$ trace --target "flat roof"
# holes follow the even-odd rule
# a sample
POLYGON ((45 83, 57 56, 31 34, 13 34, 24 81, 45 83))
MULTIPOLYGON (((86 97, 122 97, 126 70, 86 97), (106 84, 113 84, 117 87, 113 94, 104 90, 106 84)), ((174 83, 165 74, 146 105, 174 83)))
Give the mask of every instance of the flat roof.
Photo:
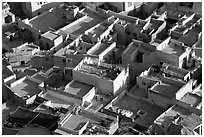
POLYGON ((30 21, 29 19, 29 24, 33 25, 31 26, 37 29, 38 30, 45 31, 43 32, 50 30, 50 27, 56 30, 57 30, 65 26, 70 23, 70 21, 63 19, 62 10, 61 10, 58 8, 53 8, 55 9, 50 12, 51 11, 48 11, 38 16, 33 18, 30 21))
POLYGON ((81 20, 75 24, 72 25, 64 30, 60 30, 60 35, 61 33, 66 34, 73 34, 77 36, 78 36, 84 33, 85 31, 99 23, 105 20, 106 18, 103 17, 98 15, 93 12, 92 13, 89 9, 85 8, 86 9, 82 12, 88 15, 87 16, 87 17, 82 20, 81 20))
POLYGON ((72 114, 62 126, 63 127, 68 129, 77 131, 82 127, 79 127, 85 124, 85 123, 89 121, 89 122, 94 123, 99 123, 99 121, 95 121, 95 120, 89 117, 85 117, 87 116, 83 114, 85 113, 81 113, 84 115, 78 114, 79 115, 72 114))
POLYGON ((24 128, 20 129, 18 133, 16 134, 19 135, 50 135, 50 134, 49 130, 45 128, 40 126, 26 125, 24 128))
MULTIPOLYGON (((91 74, 101 77, 107 78, 112 80, 116 79, 117 75, 118 76, 117 74, 118 72, 114 70, 110 72, 111 68, 111 65, 110 68, 106 67, 100 65, 100 67, 98 64, 98 66, 91 64, 83 63, 83 65, 81 66, 82 67, 77 69, 81 72, 83 72, 89 74, 91 74), (104 72, 105 71, 107 72, 104 72)), ((120 70, 119 70, 120 72, 122 71, 120 70)))
POLYGON ((202 104, 202 97, 195 94, 189 93, 185 94, 180 100, 181 101, 191 105, 194 107, 197 107, 201 102, 202 104))
POLYGON ((104 51, 104 50, 110 46, 110 45, 102 43, 101 42, 100 46, 98 46, 93 50, 91 54, 94 55, 98 55, 104 51))
POLYGON ((19 96, 22 97, 27 96, 25 95, 30 95, 31 98, 32 96, 39 93, 40 91, 39 87, 38 89, 38 84, 33 82, 26 78, 24 81, 19 84, 15 85, 17 86, 11 87, 10 88, 11 90, 19 96))
POLYGON ((136 122, 139 124, 140 124, 144 126, 149 127, 152 123, 153 125, 154 120, 166 110, 162 108, 157 106, 150 103, 144 102, 146 101, 136 99, 127 95, 125 95, 115 103, 114 102, 113 107, 118 107, 123 109, 132 111, 134 114, 135 116, 139 110, 142 110, 146 112, 147 113, 145 117, 143 118, 137 118, 136 122))
POLYGON ((49 31, 45 33, 41 35, 41 36, 51 40, 53 40, 60 36, 60 35, 55 33, 51 31, 49 31))
POLYGON ((33 74, 35 75, 33 76, 32 77, 40 81, 44 82, 47 78, 43 76, 39 73, 35 73, 37 74, 33 74))
POLYGON ((15 50, 14 54, 17 53, 22 52, 26 52, 31 51, 38 48, 39 46, 36 45, 32 43, 31 44, 25 43, 21 45, 25 45, 23 47, 19 48, 17 47, 13 49, 15 50))
POLYGON ((64 98, 66 99, 62 99, 56 96, 51 94, 48 92, 44 94, 43 93, 43 98, 47 99, 47 100, 51 101, 51 105, 54 106, 58 106, 56 105, 63 106, 68 106, 68 107, 72 105, 76 102, 76 99, 69 97, 64 98), (70 99, 67 99, 68 98, 70 99))
POLYGON ((202 31, 202 27, 201 27, 197 25, 194 27, 185 34, 181 36, 183 37, 181 37, 177 40, 180 41, 187 45, 187 46, 191 47, 197 42, 198 34, 202 31))
POLYGON ((176 119, 178 118, 179 123, 184 123, 182 124, 186 127, 190 127, 189 128, 195 127, 195 125, 197 125, 201 124, 201 117, 198 117, 200 116, 193 114, 195 113, 192 113, 187 109, 183 107, 176 105, 175 105, 169 109, 164 113, 157 118, 156 122, 160 123, 162 125, 169 125, 171 122, 175 120, 174 118, 176 117, 176 119))
POLYGON ((174 97, 175 95, 181 87, 179 86, 172 85, 164 83, 160 83, 162 84, 159 84, 151 88, 151 90, 159 94, 169 97, 174 97))
POLYGON ((3 78, 6 78, 12 75, 14 75, 14 73, 4 65, 2 63, 2 74, 3 78))
POLYGON ((178 56, 179 56, 185 52, 185 46, 183 49, 183 46, 177 45, 175 43, 169 42, 167 45, 163 46, 163 47, 160 51, 164 52, 168 54, 172 54, 178 56))
POLYGON ((151 18, 150 22, 146 28, 146 29, 150 28, 154 29, 154 32, 156 32, 160 25, 161 26, 163 22, 163 21, 152 19, 151 18))
POLYGON ((72 81, 68 84, 67 85, 65 91, 66 92, 81 98, 89 92, 93 87, 93 86, 86 84, 76 81, 72 80, 74 81, 72 81))
POLYGON ((179 68, 169 64, 166 64, 169 66, 165 69, 171 71, 172 71, 183 76, 187 75, 187 74, 190 72, 184 69, 180 68, 179 68))

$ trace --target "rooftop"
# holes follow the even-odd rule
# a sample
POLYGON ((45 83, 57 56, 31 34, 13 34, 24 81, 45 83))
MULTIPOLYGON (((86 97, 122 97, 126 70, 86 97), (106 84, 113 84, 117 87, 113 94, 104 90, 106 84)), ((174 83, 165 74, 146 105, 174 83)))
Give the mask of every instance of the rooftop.
POLYGON ((202 103, 202 97, 199 96, 195 94, 189 93, 187 93, 179 100, 186 103, 194 107, 196 107, 202 103))
POLYGON ((184 69, 180 68, 179 68, 169 64, 164 63, 163 66, 165 70, 171 71, 177 73, 177 74, 182 76, 183 77, 189 73, 190 72, 184 69))
POLYGON ((177 92, 181 87, 180 86, 170 85, 172 84, 160 83, 162 84, 158 84, 152 87, 151 90, 152 91, 156 92, 157 93, 171 98, 174 97, 177 92))
POLYGON ((77 114, 72 114, 68 120, 67 118, 67 121, 61 126, 70 130, 78 131, 85 123, 89 121, 89 122, 94 123, 100 123, 100 121, 96 121, 89 116, 88 118, 83 112, 83 114, 75 115, 77 114))
POLYGON ((65 92, 69 93, 78 97, 83 98, 83 96, 87 94, 93 87, 94 86, 89 85, 79 82, 72 80, 74 81, 72 81, 68 84, 66 85, 65 92))
POLYGON ((40 74, 42 73, 35 73, 32 77, 40 81, 44 82, 47 78, 42 75, 40 74))
MULTIPOLYGON (((79 101, 77 99, 70 97, 66 96, 63 98, 64 97, 60 98, 60 96, 56 96, 55 94, 51 94, 47 92, 48 93, 43 94, 43 96, 42 97, 50 101, 51 101, 51 106, 62 106, 67 107, 72 106, 75 102, 77 105, 79 101)), ((57 95, 61 95, 59 94, 57 93, 57 95)))
POLYGON ((13 47, 14 53, 19 53, 33 51, 34 49, 38 49, 40 47, 38 46, 33 43, 25 43, 20 46, 16 48, 14 48, 13 47))
POLYGON ((33 26, 32 27, 36 28, 37 30, 41 30, 41 32, 45 32, 49 30, 51 29, 49 28, 52 28, 56 30, 57 30, 65 26, 70 23, 71 23, 70 21, 63 18, 62 10, 59 8, 54 8, 38 16, 33 18, 30 21, 29 19, 29 24, 33 26))
POLYGON ((38 87, 38 84, 26 78, 25 80, 18 84, 10 88, 14 93, 15 94, 16 94, 21 97, 24 97, 28 95, 28 96, 32 97, 34 95, 39 93, 40 91, 38 87))
POLYGON ((41 36, 46 38, 52 41, 61 35, 55 33, 51 31, 49 31, 45 33, 41 35, 41 36))
POLYGON ((83 14, 87 15, 86 16, 86 18, 84 18, 78 22, 74 24, 69 27, 68 28, 67 26, 65 30, 60 30, 59 33, 62 34, 73 34, 77 36, 78 36, 82 34, 87 30, 92 27, 106 19, 107 18, 103 18, 103 17, 98 15, 86 8, 85 9, 82 13, 83 14))
POLYGON ((156 122, 162 125, 168 125, 174 121, 178 124, 182 124, 182 125, 191 129, 195 128, 197 125, 201 124, 201 117, 199 117, 199 116, 195 114, 190 112, 189 110, 177 105, 174 105, 156 119, 156 122))
POLYGON ((119 67, 111 65, 107 66, 102 65, 98 65, 86 63, 82 63, 84 64, 79 68, 78 66, 77 70, 84 73, 95 75, 99 77, 107 78, 108 79, 115 80, 117 76, 121 73, 121 69, 119 67))
MULTIPOLYGON (((101 54, 105 49, 107 49, 110 45, 109 43, 100 43, 99 45, 94 46, 93 48, 89 49, 92 50, 91 53, 89 52, 89 54, 91 54, 91 55, 98 55, 101 54), (92 49, 93 49, 93 50, 92 49)), ((111 43, 112 44, 112 43, 111 43)))
POLYGON ((153 121, 160 115, 165 111, 164 109, 159 107, 155 105, 153 105, 142 100, 139 100, 127 95, 124 95, 122 98, 115 103, 114 102, 113 107, 119 107, 119 108, 131 111, 135 114, 133 115, 137 115, 137 112, 140 110, 142 110, 146 112, 146 116, 143 118, 138 118, 136 119, 136 123, 140 124, 144 126, 149 127, 152 123, 153 125, 153 121))
POLYGON ((177 44, 170 41, 170 42, 162 47, 162 49, 158 49, 161 51, 165 53, 174 55, 178 56, 182 55, 185 51, 185 47, 183 46, 177 45, 177 44))
POLYGON ((153 29, 153 33, 157 31, 160 26, 162 25, 163 21, 152 19, 151 19, 149 23, 148 21, 148 25, 144 28, 146 29, 144 30, 153 29))
POLYGON ((181 36, 183 37, 181 37, 177 40, 180 41, 187 45, 187 46, 191 47, 196 43, 198 38, 198 34, 202 31, 202 27, 201 27, 197 25, 194 27, 185 34, 181 36))
POLYGON ((6 78, 13 75, 15 74, 9 69, 8 68, 8 67, 2 64, 2 74, 3 78, 6 78))
POLYGON ((20 129, 18 133, 16 134, 19 135, 50 135, 49 129, 48 131, 46 128, 40 126, 36 126, 30 125, 29 124, 24 127, 25 128, 20 129))

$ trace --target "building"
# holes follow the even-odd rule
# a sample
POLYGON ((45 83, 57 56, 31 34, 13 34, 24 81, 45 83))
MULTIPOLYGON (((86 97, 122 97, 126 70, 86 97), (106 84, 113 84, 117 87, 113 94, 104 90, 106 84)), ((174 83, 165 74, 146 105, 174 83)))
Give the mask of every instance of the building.
POLYGON ((7 57, 10 63, 11 63, 12 67, 23 66, 29 65, 28 64, 28 63, 30 60, 34 55, 35 54, 40 51, 40 50, 39 46, 36 45, 32 43, 27 43, 27 42, 17 47, 12 49, 14 51, 10 53, 6 53, 6 59, 7 57))
MULTIPOLYGON (((152 123, 153 125, 154 120, 165 111, 165 109, 155 105, 156 104, 152 104, 146 100, 139 97, 133 94, 126 91, 123 91, 121 94, 116 97, 108 104, 103 108, 102 112, 106 114, 113 115, 111 116, 119 117, 120 121, 120 127, 124 127, 125 129, 125 126, 130 127, 135 127, 136 125, 136 124, 146 127, 144 128, 148 128, 152 123)), ((138 129, 136 128, 135 128, 136 130, 138 129)))
MULTIPOLYGON (((70 34, 74 35, 78 37, 96 25, 102 22, 109 17, 103 16, 99 12, 95 11, 92 10, 86 7, 85 8, 77 12, 77 10, 74 11, 78 13, 72 14, 76 16, 75 17, 74 20, 69 24, 63 27, 57 31, 57 32, 65 37, 70 34)), ((79 10, 79 8, 75 6, 74 7, 79 10)), ((69 14, 69 12, 71 13, 68 9, 67 11, 69 14)), ((72 18, 68 16, 67 19, 72 18)))
POLYGON ((154 59, 156 58, 156 48, 153 46, 149 44, 142 42, 138 40, 133 40, 124 51, 122 54, 122 64, 125 65, 130 65, 130 70, 132 70, 130 76, 131 82, 134 81, 135 83, 135 76, 137 76, 143 71, 148 68, 153 64, 156 64, 156 61, 159 61, 154 59))
POLYGON ((130 11, 128 12, 128 16, 136 17, 141 19, 144 20, 148 20, 149 18, 153 13, 155 11, 161 7, 162 6, 162 2, 134 2, 135 7, 130 11))
POLYGON ((104 41, 96 43, 87 53, 87 54, 95 56, 101 61, 109 59, 112 53, 116 47, 116 42, 106 41, 104 39, 104 41))
POLYGON ((167 107, 172 105, 175 104, 176 101, 180 99, 188 92, 192 92, 193 88, 194 82, 191 78, 190 80, 190 73, 186 73, 187 81, 182 80, 182 78, 177 77, 183 73, 179 72, 173 71, 170 73, 166 69, 165 71, 163 67, 155 66, 156 67, 152 67, 148 70, 143 72, 137 77, 137 81, 136 82, 139 87, 145 89, 146 97, 152 103, 162 107, 167 107))
POLYGON ((3 75, 2 79, 3 83, 7 83, 5 84, 12 82, 13 80, 14 82, 16 78, 16 74, 13 72, 12 67, 8 61, 4 58, 2 60, 2 77, 3 75))
POLYGON ((22 2, 21 4, 23 12, 27 15, 27 17, 31 18, 41 14, 52 8, 60 5, 61 4, 63 3, 61 2, 22 2))
POLYGON ((134 2, 84 2, 83 5, 86 6, 87 6, 95 10, 97 10, 99 8, 103 8, 105 10, 111 10, 115 12, 120 12, 125 11, 127 12, 134 9, 134 2))
POLYGON ((194 109, 191 107, 186 108, 185 106, 177 104, 175 104, 175 105, 171 107, 157 118, 154 122, 153 126, 152 127, 152 132, 157 134, 174 135, 195 135, 202 134, 201 129, 202 131, 201 122, 202 124, 201 114, 201 110, 194 109))
POLYGON ((114 16, 112 16, 108 18, 102 22, 85 31, 84 34, 88 36, 87 37, 93 42, 91 43, 96 43, 102 40, 102 39, 106 38, 110 39, 112 36, 112 38, 115 42, 117 40, 117 36, 114 36, 118 34, 116 34, 114 35, 113 29, 114 25, 118 22, 119 19, 115 19, 114 16))
POLYGON ((66 4, 62 4, 58 6, 50 9, 42 14, 30 19, 27 18, 27 19, 22 20, 18 19, 18 27, 24 29, 28 30, 33 33, 32 34, 34 40, 37 40, 41 38, 41 35, 48 31, 54 31, 54 32, 68 25, 78 19, 81 18, 85 17, 85 15, 81 13, 77 12, 79 11, 78 7, 68 6, 66 4))
POLYGON ((15 22, 15 15, 11 12, 10 11, 10 7, 7 2, 2 2, 2 24, 3 26, 8 24, 11 23, 15 22))
POLYGON ((54 64, 55 66, 59 66, 62 70, 66 71, 67 69, 72 68, 72 69, 77 66, 80 61, 84 58, 87 53, 87 52, 93 45, 83 40, 82 37, 79 37, 75 39, 72 39, 71 34, 70 36, 69 43, 63 48, 59 49, 53 56, 54 64))
POLYGON ((34 125, 36 126, 32 125, 29 124, 24 127, 25 128, 20 129, 16 135, 32 135, 30 134, 35 135, 51 135, 50 131, 44 127, 36 125, 34 125))
POLYGON ((75 81, 71 81, 63 86, 59 86, 60 83, 58 83, 58 87, 46 87, 47 92, 42 96, 47 99, 48 95, 53 96, 62 100, 65 101, 69 102, 74 104, 75 103, 82 106, 87 104, 91 103, 91 101, 95 95, 95 88, 93 86, 89 85, 79 82, 75 81), (77 100, 72 102, 71 100, 77 100))
POLYGON ((105 63, 101 63, 97 58, 89 57, 85 57, 73 70, 73 79, 80 82, 89 84, 95 86, 97 91, 95 92, 101 92, 105 94, 109 94, 116 95, 123 91, 123 90, 127 88, 129 75, 129 67, 125 68, 114 65, 107 64, 105 63))
POLYGON ((51 31, 49 31, 41 35, 40 41, 40 45, 42 50, 51 50, 53 48, 62 47, 63 43, 63 36, 55 33, 51 31))
POLYGON ((192 50, 183 43, 175 40, 170 37, 169 37, 156 47, 157 51, 156 56, 156 60, 157 60, 164 63, 164 62, 175 66, 181 68, 185 68, 192 65, 192 61, 191 56, 192 58, 192 50))
POLYGON ((60 121, 59 122, 59 126, 57 130, 58 133, 60 129, 61 130, 65 132, 67 132, 73 135, 80 135, 87 131, 84 131, 90 129, 88 128, 93 128, 93 130, 98 132, 98 134, 103 133, 101 134, 112 135, 118 128, 118 122, 117 118, 98 112, 95 112, 95 113, 89 110, 84 110, 84 109, 77 106, 73 109, 73 110, 69 112, 65 118, 60 121))
POLYGON ((32 56, 32 58, 30 60, 30 64, 32 67, 33 68, 38 69, 36 70, 40 70, 42 69, 46 70, 54 66, 53 59, 54 61, 53 57, 54 59, 53 55, 46 51, 44 52, 45 51, 41 51, 32 56))
POLYGON ((198 24, 198 25, 200 24, 202 19, 201 20, 201 15, 193 13, 189 13, 187 14, 186 14, 176 23, 177 25, 173 27, 170 31, 170 34, 172 38, 177 39, 178 39, 185 34, 194 27, 198 24))
POLYGON ((164 31, 164 30, 166 27, 166 22, 164 21, 151 18, 152 19, 148 20, 146 24, 144 25, 142 31, 141 29, 142 37, 141 34, 137 33, 135 34, 138 40, 143 41, 146 43, 151 42, 156 39, 157 35, 163 31, 164 31))
POLYGON ((39 93, 40 93, 42 89, 40 89, 39 85, 43 82, 39 80, 34 78, 35 77, 28 76, 24 76, 26 77, 22 77, 22 78, 17 80, 9 85, 9 89, 14 93, 14 100, 16 100, 24 104, 31 104, 39 93))
POLYGON ((31 134, 29 133, 37 134, 49 134, 54 130, 57 128, 57 124, 60 118, 59 116, 55 116, 50 114, 45 113, 35 112, 25 108, 19 107, 15 110, 15 111, 11 113, 3 123, 4 123, 4 128, 16 129, 18 131, 17 134, 31 134), (31 132, 28 133, 28 130, 29 131, 31 132), (31 130, 32 129, 34 130, 31 130))
POLYGON ((191 106, 192 107, 194 107, 201 110, 202 108, 202 97, 196 94, 190 93, 186 93, 179 101, 183 102, 191 106))

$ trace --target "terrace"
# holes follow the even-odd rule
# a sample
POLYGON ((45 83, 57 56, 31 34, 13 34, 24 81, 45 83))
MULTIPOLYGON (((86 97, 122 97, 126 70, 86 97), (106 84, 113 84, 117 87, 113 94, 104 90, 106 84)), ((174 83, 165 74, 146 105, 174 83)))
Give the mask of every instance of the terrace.
POLYGON ((67 129, 76 131, 80 130, 80 127, 84 126, 87 121, 88 123, 88 121, 92 123, 96 123, 100 124, 100 122, 88 117, 85 117, 87 116, 83 114, 82 116, 82 114, 76 115, 77 114, 72 114, 70 118, 62 125, 62 127, 67 129))
MULTIPOLYGON (((61 107, 68 108, 72 106, 75 101, 72 101, 75 99, 70 98, 70 100, 68 100, 62 99, 54 95, 47 93, 45 93, 42 97, 50 101, 51 101, 51 102, 50 106, 53 107, 61 107)), ((40 108, 39 109, 40 111, 40 108)))
POLYGON ((177 44, 170 41, 169 43, 162 47, 162 49, 158 49, 161 51, 165 53, 174 55, 178 56, 182 55, 185 51, 186 48, 183 46, 177 45, 177 44))
POLYGON ((133 112, 133 115, 136 116, 139 110, 143 110, 147 114, 142 118, 143 117, 135 119, 135 122, 142 125, 146 127, 149 127, 154 121, 157 117, 165 111, 164 109, 159 107, 155 105, 153 105, 142 100, 139 100, 131 96, 127 95, 125 95, 119 100, 112 105, 114 109, 115 108, 127 109, 132 112, 133 112))
POLYGON ((20 97, 32 97, 32 96, 37 94, 40 93, 40 89, 38 87, 39 84, 32 81, 26 78, 25 80, 18 84, 10 88, 14 93, 15 94, 16 94, 20 97))
POLYGON ((110 67, 99 65, 97 66, 93 64, 84 63, 79 69, 78 67, 78 71, 83 72, 89 74, 95 75, 99 77, 102 77, 107 78, 112 80, 116 79, 116 78, 120 73, 121 72, 120 68, 119 68, 116 66, 108 66, 110 67))
POLYGON ((195 94, 189 93, 188 93, 184 95, 185 96, 181 98, 180 101, 184 102, 194 107, 196 107, 202 103, 202 97, 199 96, 195 94))
POLYGON ((100 46, 95 46, 97 47, 93 50, 92 51, 90 54, 93 55, 99 55, 101 53, 110 46, 109 44, 101 43, 100 46))
POLYGON ((157 84, 152 87, 151 90, 152 91, 158 94, 163 95, 167 97, 171 98, 175 97, 175 95, 177 92, 181 87, 179 86, 177 86, 165 83, 160 83, 162 84, 157 84))
POLYGON ((199 122, 201 125, 201 121, 200 117, 199 117, 193 113, 192 114, 189 110, 177 105, 175 105, 169 109, 164 113, 158 117, 155 121, 157 124, 162 125, 168 125, 174 121, 178 124, 182 123, 186 121, 187 123, 183 125, 183 126, 191 128, 193 127, 197 127, 194 125, 199 125, 199 122), (178 120, 179 119, 181 120, 178 120), (177 123, 178 122, 180 123, 177 123))
POLYGON ((157 31, 160 26, 161 26, 163 22, 158 20, 151 19, 150 22, 149 21, 147 27, 145 24, 146 27, 143 29, 146 30, 148 31, 148 29, 150 33, 151 32, 153 33, 157 31), (150 31, 150 30, 151 30, 151 31, 150 31))
POLYGON ((15 74, 9 69, 7 69, 9 68, 4 65, 2 65, 2 74, 3 78, 6 78, 13 75, 15 74))
POLYGON ((99 23, 105 20, 107 18, 105 18, 101 16, 100 16, 94 12, 90 11, 89 9, 85 8, 85 10, 81 13, 86 15, 86 18, 84 18, 78 22, 68 27, 65 28, 67 29, 63 29, 59 30, 59 33, 62 34, 72 34, 78 36, 82 34, 87 30, 99 23))
MULTIPOLYGON (((95 113, 89 110, 77 109, 76 107, 73 113, 72 111, 72 113, 68 119, 62 123, 61 122, 61 127, 74 131, 78 133, 79 133, 78 131, 82 129, 85 125, 86 124, 87 124, 86 129, 90 128, 90 126, 94 126, 98 129, 102 130, 103 131, 109 132, 110 129, 113 124, 115 124, 115 119, 112 118, 114 117, 109 116, 99 112, 95 112, 95 113), (89 121, 89 126, 88 124, 89 121)), ((84 130, 85 132, 85 129, 84 130)))
POLYGON ((71 81, 70 83, 66 85, 65 89, 65 93, 66 92, 75 96, 80 97, 78 98, 83 98, 85 94, 86 95, 93 87, 94 86, 89 85, 79 82, 75 81, 71 81))
POLYGON ((71 23, 72 22, 64 18, 63 17, 62 10, 58 8, 54 8, 36 17, 31 19, 30 21, 29 19, 29 24, 33 27, 38 30, 41 30, 41 32, 45 32, 49 30, 51 29, 49 28, 54 28, 52 29, 57 30, 71 23))
POLYGON ((184 35, 177 40, 180 41, 187 45, 187 46, 192 47, 198 40, 198 34, 202 31, 202 27, 201 27, 197 25, 190 30, 184 35))

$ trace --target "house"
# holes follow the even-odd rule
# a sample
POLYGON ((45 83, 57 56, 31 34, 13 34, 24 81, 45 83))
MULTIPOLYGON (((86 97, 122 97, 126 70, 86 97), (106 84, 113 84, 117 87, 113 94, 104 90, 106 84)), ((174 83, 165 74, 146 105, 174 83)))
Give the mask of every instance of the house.
POLYGON ((73 74, 73 79, 80 82, 85 83, 92 85, 94 85, 97 89, 96 93, 97 92, 101 92, 105 94, 111 94, 115 96, 116 95, 123 91, 123 90, 127 88, 129 75, 129 67, 125 68, 114 65, 109 64, 105 63, 101 63, 100 60, 94 57, 86 57, 72 70, 73 74))
POLYGON ((169 135, 171 134, 178 135, 195 135, 202 134, 201 129, 202 128, 201 126, 202 120, 200 114, 201 116, 201 111, 199 111, 195 109, 189 108, 185 108, 184 106, 177 104, 175 104, 175 105, 171 107, 157 118, 152 126, 152 133, 169 135))
MULTIPOLYGON (((118 129, 118 122, 117 118, 104 114, 99 112, 95 112, 95 113, 87 109, 88 110, 85 110, 82 108, 78 106, 75 106, 67 115, 65 118, 60 121, 59 122, 58 132, 60 130, 67 132, 73 135, 81 135, 85 132, 87 131, 84 131, 90 129, 88 128, 93 128, 92 131, 97 131, 99 135, 101 132, 102 134, 111 135, 118 129)), ((92 134, 94 134, 93 132, 92 134)), ((91 130, 90 131, 91 133, 91 130)))

